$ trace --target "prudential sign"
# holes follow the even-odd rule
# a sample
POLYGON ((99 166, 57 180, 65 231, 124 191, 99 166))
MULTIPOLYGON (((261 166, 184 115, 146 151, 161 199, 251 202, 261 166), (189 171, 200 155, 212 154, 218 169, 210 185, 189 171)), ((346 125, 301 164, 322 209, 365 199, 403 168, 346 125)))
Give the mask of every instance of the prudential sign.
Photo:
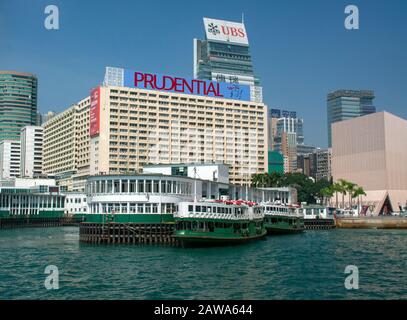
POLYGON ((166 75, 147 73, 124 69, 123 74, 123 84, 127 87, 178 93, 210 97, 249 101, 251 97, 250 86, 231 83, 202 80, 177 77, 166 75))

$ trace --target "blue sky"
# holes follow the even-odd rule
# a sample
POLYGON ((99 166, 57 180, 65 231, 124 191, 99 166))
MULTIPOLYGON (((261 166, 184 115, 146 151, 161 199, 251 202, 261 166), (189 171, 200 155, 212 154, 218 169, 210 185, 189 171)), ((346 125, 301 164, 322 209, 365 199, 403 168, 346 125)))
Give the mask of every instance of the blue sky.
POLYGON ((90 89, 103 80, 105 66, 115 66, 188 77, 192 77, 192 38, 204 38, 203 16, 239 21, 243 11, 255 69, 263 84, 265 102, 270 108, 279 107, 296 111, 305 119, 305 143, 323 147, 327 145, 326 110, 326 94, 337 89, 373 89, 376 94, 375 103, 379 111, 385 110, 407 119, 407 0, 366 0, 362 1, 350 0, 270 0, 265 1, 255 0, 156 1, 118 0, 113 1, 69 0, 44 1, 40 0, 0 0, 0 70, 15 70, 35 73, 39 79, 39 111, 44 112, 50 110, 61 111, 88 95, 90 89), (44 29, 44 8, 50 4, 58 5, 60 13, 60 31, 51 31, 44 29), (360 12, 360 30, 349 31, 344 28, 344 7, 349 4, 357 5, 360 12))

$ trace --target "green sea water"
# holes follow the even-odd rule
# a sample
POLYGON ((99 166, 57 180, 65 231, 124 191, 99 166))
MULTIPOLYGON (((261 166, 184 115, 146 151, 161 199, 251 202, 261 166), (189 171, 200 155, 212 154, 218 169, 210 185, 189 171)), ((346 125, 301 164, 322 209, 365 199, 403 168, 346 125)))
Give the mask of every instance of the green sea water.
POLYGON ((79 232, 77 227, 44 228, 0 230, 0 299, 263 299, 407 299, 407 230, 346 230, 308 231, 298 235, 275 236, 244 245, 233 247, 183 249, 174 247, 119 245, 89 245, 79 243, 79 232), (359 290, 347 290, 343 284, 347 276, 344 272, 347 265, 357 265, 359 273, 359 290), (55 265, 59 272, 59 290, 47 290, 43 284, 47 275, 43 272, 48 265, 55 265))

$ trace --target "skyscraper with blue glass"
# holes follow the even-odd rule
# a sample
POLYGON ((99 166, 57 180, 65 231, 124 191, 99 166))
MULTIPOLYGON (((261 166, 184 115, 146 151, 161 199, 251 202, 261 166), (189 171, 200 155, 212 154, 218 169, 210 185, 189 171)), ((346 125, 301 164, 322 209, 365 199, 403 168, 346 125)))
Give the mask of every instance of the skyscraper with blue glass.
POLYGON ((373 103, 375 97, 373 91, 369 90, 355 91, 357 90, 339 90, 328 94, 327 99, 327 114, 328 136, 328 146, 332 148, 332 123, 333 123, 366 115, 377 112, 373 103))
POLYGON ((204 23, 206 36, 205 40, 194 39, 194 78, 204 80, 223 82, 237 83, 251 86, 251 90, 254 90, 258 96, 262 101, 262 92, 259 78, 255 75, 251 56, 249 48, 249 43, 244 23, 239 23, 213 19, 204 18, 204 23))
POLYGON ((37 118, 37 77, 29 73, 16 72, 12 71, 0 71, 0 141, 5 140, 13 140, 20 139, 20 132, 22 127, 29 125, 35 125, 37 118))

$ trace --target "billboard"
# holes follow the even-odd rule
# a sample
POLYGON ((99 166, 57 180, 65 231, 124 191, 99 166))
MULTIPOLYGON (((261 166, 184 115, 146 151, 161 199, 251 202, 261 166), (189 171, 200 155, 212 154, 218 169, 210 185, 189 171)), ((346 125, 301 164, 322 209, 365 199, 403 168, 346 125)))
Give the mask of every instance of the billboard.
POLYGON ((91 90, 90 99, 90 129, 89 133, 91 138, 99 134, 100 130, 100 87, 98 87, 91 90))
POLYGON ((239 23, 221 20, 207 18, 203 18, 207 40, 211 40, 239 44, 244 45, 248 45, 248 38, 245 27, 243 23, 239 23))
POLYGON ((125 69, 124 70, 123 85, 127 87, 178 93, 191 94, 201 96, 239 100, 246 101, 251 101, 251 95, 250 86, 233 83, 220 82, 176 77, 165 75, 146 73, 125 69))

